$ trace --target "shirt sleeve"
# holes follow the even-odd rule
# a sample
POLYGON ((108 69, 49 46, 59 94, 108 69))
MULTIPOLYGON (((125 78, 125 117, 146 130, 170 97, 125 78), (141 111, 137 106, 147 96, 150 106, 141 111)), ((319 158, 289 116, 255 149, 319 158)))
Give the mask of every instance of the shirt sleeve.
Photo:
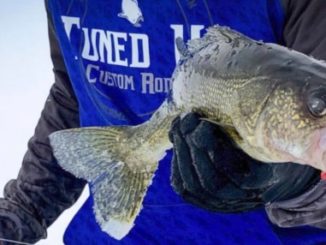
POLYGON ((272 223, 276 224, 281 227, 292 227, 304 225, 309 225, 314 226, 320 228, 326 229, 326 219, 325 215, 326 209, 326 180, 321 180, 317 185, 313 186, 310 190, 303 194, 295 198, 289 200, 276 202, 266 205, 266 210, 269 218, 272 223))
MULTIPOLYGON (((326 1, 322 0, 304 0, 300 1, 294 0, 283 0, 282 2, 286 16, 283 37, 286 46, 293 49, 306 54, 311 55, 315 58, 319 59, 326 60, 326 16, 325 12, 326 8, 326 1)), ((278 202, 274 202, 266 205, 266 211, 271 222, 281 227, 290 227, 304 225, 309 225, 321 228, 326 229, 326 180, 321 180, 305 193, 295 198, 288 200, 278 202)))
POLYGON ((311 55, 316 58, 326 60, 326 16, 325 12, 326 8, 326 1, 322 0, 283 0, 283 5, 285 13, 285 20, 283 36, 285 45, 290 48, 306 54, 311 55))
POLYGON ((62 212, 73 204, 77 200, 81 193, 85 184, 85 181, 77 179, 60 168, 52 154, 52 150, 49 144, 48 135, 55 131, 75 127, 79 127, 79 121, 78 104, 71 85, 60 50, 52 22, 48 13, 48 20, 50 47, 54 70, 55 82, 51 89, 40 118, 36 127, 34 135, 28 142, 28 150, 24 157, 17 179, 9 181, 5 187, 4 192, 4 198, 0 198, 0 238, 25 242, 34 243, 41 239, 46 237, 46 230, 49 225, 53 223, 62 212))

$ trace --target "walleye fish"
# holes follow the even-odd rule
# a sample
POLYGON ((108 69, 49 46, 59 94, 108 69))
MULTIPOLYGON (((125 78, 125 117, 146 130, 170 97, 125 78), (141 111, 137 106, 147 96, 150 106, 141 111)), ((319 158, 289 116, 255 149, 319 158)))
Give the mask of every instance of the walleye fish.
POLYGON ((253 40, 226 27, 214 26, 208 29, 204 37, 189 41, 187 46, 178 40, 179 49, 183 56, 172 75, 173 89, 166 100, 147 122, 137 126, 122 126, 82 128, 59 131, 50 135, 50 141, 56 158, 62 167, 79 178, 86 179, 90 184, 94 199, 94 211, 97 221, 103 230, 116 239, 120 239, 127 235, 142 207, 142 202, 158 166, 158 161, 164 157, 166 150, 172 147, 167 136, 172 120, 180 114, 190 112, 198 112, 206 119, 223 127, 239 148, 254 158, 266 162, 295 162, 309 165, 326 171, 326 146, 326 64, 311 57, 275 44, 268 44, 253 40))

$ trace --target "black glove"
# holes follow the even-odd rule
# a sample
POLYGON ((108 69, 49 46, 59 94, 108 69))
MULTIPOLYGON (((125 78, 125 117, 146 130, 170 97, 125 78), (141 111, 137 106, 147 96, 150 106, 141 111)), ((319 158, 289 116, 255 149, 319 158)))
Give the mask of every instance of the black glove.
POLYGON ((191 113, 185 116, 181 121, 179 117, 173 122, 169 135, 171 141, 174 145, 174 154, 172 162, 172 170, 171 183, 177 193, 181 195, 184 199, 203 208, 215 211, 234 212, 252 209, 268 202, 290 198, 303 192, 319 180, 319 171, 307 166, 292 163, 272 164, 263 163, 255 160, 250 157, 237 147, 221 128, 206 121, 202 121, 198 115, 191 113))

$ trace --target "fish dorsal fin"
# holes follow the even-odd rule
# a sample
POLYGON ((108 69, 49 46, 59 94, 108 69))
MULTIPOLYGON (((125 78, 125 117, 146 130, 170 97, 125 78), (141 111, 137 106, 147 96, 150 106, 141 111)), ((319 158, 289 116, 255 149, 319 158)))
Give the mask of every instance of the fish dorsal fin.
POLYGON ((191 54, 187 47, 187 46, 181 37, 177 37, 175 41, 176 41, 176 46, 178 51, 180 55, 181 60, 188 58, 192 55, 191 54))
POLYGON ((232 124, 226 123, 221 122, 207 118, 199 118, 201 119, 199 120, 206 121, 215 125, 222 127, 230 127, 234 128, 234 126, 232 124))
POLYGON ((215 25, 206 29, 206 32, 202 38, 198 38, 190 40, 187 42, 188 50, 191 54, 195 53, 208 45, 212 43, 237 43, 241 40, 242 41, 252 41, 251 39, 236 31, 226 26, 215 25))
POLYGON ((234 125, 230 124, 231 123, 226 123, 214 120, 207 118, 200 118, 200 120, 205 121, 206 121, 213 124, 218 126, 224 129, 224 131, 228 133, 231 138, 238 144, 239 144, 244 141, 243 140, 243 139, 237 131, 234 125))
POLYGON ((247 40, 251 40, 251 39, 239 32, 226 26, 215 25, 208 28, 207 29, 207 33, 206 31, 205 37, 210 40, 218 41, 231 42, 234 40, 239 39, 247 40))
POLYGON ((193 54, 197 52, 211 43, 211 41, 206 38, 206 34, 204 37, 200 38, 192 39, 187 42, 187 45, 188 49, 187 49, 190 54, 193 54))

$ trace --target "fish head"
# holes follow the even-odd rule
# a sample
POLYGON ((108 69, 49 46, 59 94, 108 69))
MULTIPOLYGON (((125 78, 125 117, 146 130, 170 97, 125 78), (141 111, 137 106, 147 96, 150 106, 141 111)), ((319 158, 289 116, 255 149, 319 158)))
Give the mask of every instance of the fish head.
POLYGON ((263 145, 265 150, 270 157, 270 160, 274 162, 294 162, 309 165, 321 170, 326 170, 326 67, 324 64, 321 70, 319 66, 318 73, 308 70, 286 73, 282 76, 276 78, 277 82, 274 82, 275 85, 264 107, 257 124, 256 136, 263 145), (323 70, 323 77, 319 72, 323 70))

